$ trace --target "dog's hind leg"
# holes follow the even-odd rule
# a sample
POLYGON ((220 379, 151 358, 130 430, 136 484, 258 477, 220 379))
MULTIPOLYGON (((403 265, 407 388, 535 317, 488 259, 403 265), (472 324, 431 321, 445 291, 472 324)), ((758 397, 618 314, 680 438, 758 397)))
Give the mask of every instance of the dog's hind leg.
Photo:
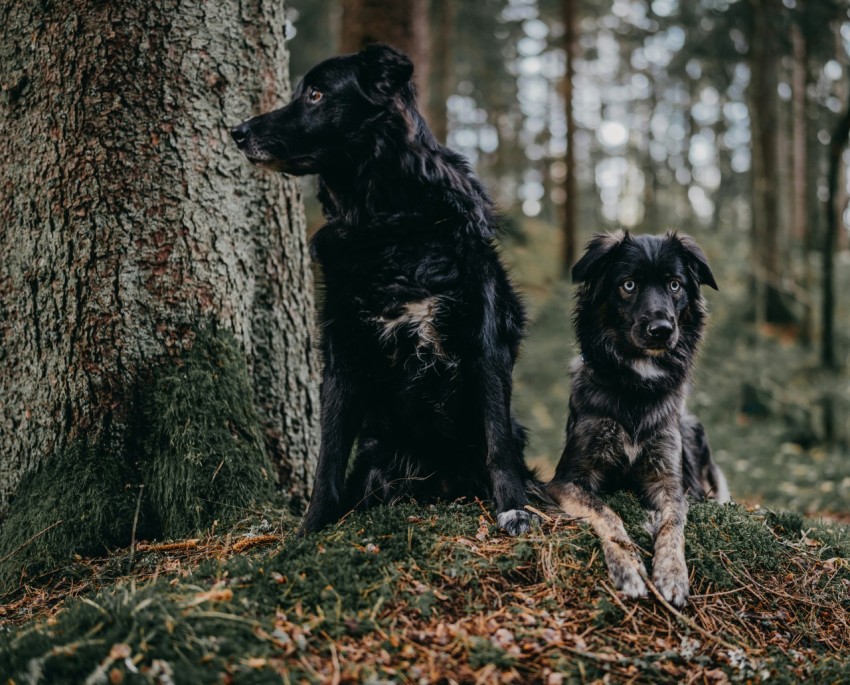
POLYGON ((546 486, 549 494, 568 516, 585 521, 589 524, 600 539, 609 576, 617 589, 625 595, 632 598, 647 596, 647 588, 645 583, 646 571, 637 549, 626 532, 621 518, 595 495, 576 483, 554 480, 546 486))
POLYGON ((722 504, 730 501, 730 493, 725 477, 721 470, 713 460, 705 429, 695 416, 691 414, 686 414, 681 417, 680 426, 682 437, 682 446, 684 487, 687 493, 696 499, 713 499, 722 504))
POLYGON ((384 441, 378 437, 369 434, 368 429, 364 427, 364 431, 359 439, 352 469, 346 480, 344 502, 346 511, 363 510, 386 502, 388 498, 392 477, 389 471, 390 454, 384 441))
POLYGON ((351 373, 340 365, 331 345, 325 342, 325 364, 321 389, 321 443, 313 489, 307 511, 299 531, 301 533, 316 531, 328 524, 337 521, 342 513, 342 500, 346 469, 353 444, 362 421, 362 408, 358 403, 355 390, 350 379, 351 373))

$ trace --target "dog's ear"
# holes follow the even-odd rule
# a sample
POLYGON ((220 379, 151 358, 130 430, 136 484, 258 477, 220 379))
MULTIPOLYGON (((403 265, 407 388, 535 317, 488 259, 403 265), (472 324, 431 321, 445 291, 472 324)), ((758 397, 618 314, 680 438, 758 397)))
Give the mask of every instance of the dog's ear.
POLYGON ((366 93, 386 97, 390 97, 410 81, 413 73, 413 65, 410 59, 403 53, 388 45, 382 44, 372 44, 357 54, 360 59, 360 85, 366 93))
POLYGON ((694 274, 699 284, 703 285, 707 285, 716 290, 719 290, 717 284, 704 253, 694 239, 686 235, 676 235, 675 237, 679 242, 688 262, 688 265, 694 274))
POLYGON ((608 260, 615 248, 625 241, 629 239, 628 233, 619 232, 615 233, 603 233, 595 234, 586 247, 583 255, 572 268, 571 275, 574 283, 584 283, 592 281, 597 278, 607 265, 608 260))

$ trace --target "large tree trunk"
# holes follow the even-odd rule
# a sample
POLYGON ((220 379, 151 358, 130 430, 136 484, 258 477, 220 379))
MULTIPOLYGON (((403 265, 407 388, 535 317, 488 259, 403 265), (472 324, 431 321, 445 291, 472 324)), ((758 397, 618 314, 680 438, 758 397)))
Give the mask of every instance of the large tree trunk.
POLYGON ((378 42, 386 43, 406 53, 414 63, 413 80, 416 86, 421 111, 426 115, 429 98, 430 58, 430 0, 342 0, 343 9, 341 39, 341 51, 346 53, 358 51, 370 44, 378 42))
MULTIPOLYGON (((208 407, 212 427, 229 426, 234 444, 251 431, 229 415, 225 387, 238 387, 240 378, 226 378, 225 357, 248 369, 244 376, 266 452, 277 471, 278 483, 294 500, 303 500, 310 489, 316 443, 317 370, 311 341, 312 292, 300 197, 292 180, 260 172, 246 163, 228 137, 228 127, 249 116, 282 104, 289 95, 283 4, 255 0, 208 3, 168 0, 137 4, 88 0, 48 4, 14 0, 0 10, 4 39, 0 44, 0 189, 0 248, 3 254, 0 288, 0 517, 7 512, 22 478, 61 454, 87 454, 131 466, 143 458, 138 447, 161 429, 149 411, 140 418, 139 406, 157 407, 147 396, 157 385, 155 369, 169 361, 180 366, 197 336, 232 342, 233 350, 203 352, 215 380, 209 397, 197 397, 181 410, 163 407, 175 416, 208 407)), ((175 458, 204 461, 207 446, 174 444, 175 458)), ((67 491, 81 509, 91 505, 79 492, 67 491)), ((219 472, 197 475, 214 482, 219 472)))

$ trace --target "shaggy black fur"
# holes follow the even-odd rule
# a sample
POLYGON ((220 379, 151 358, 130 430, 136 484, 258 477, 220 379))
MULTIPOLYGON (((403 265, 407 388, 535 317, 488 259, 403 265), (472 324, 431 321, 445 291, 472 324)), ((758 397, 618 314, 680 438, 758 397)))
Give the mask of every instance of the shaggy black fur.
POLYGON ((565 511, 589 520, 601 537, 612 581, 629 596, 646 594, 643 565, 635 553, 618 517, 595 496, 600 491, 625 487, 637 489, 652 512, 650 523, 656 543, 653 579, 666 599, 681 606, 689 594, 683 531, 687 507, 685 495, 700 499, 710 496, 725 502, 729 495, 723 475, 713 462, 702 425, 684 409, 692 369, 707 317, 699 285, 717 286, 703 252, 691 238, 674 234, 633 236, 621 234, 596 236, 573 269, 573 279, 580 283, 575 312, 575 323, 582 357, 574 362, 566 445, 553 480, 547 487, 565 511))
POLYGON ((231 134, 250 161, 294 175, 319 174, 319 196, 328 222, 313 239, 312 250, 324 270, 326 293, 321 317, 324 370, 321 397, 321 446, 313 494, 302 528, 309 532, 336 520, 346 511, 413 496, 421 501, 462 496, 494 499, 500 526, 511 534, 522 533, 531 524, 525 489, 536 485, 523 459, 525 434, 511 413, 512 371, 525 325, 525 315, 492 243, 496 224, 490 199, 462 157, 437 143, 416 107, 410 60, 388 46, 372 46, 357 54, 331 58, 314 67, 297 87, 288 106, 240 124, 231 134), (346 466, 355 440, 357 444, 355 462, 346 482, 346 466))

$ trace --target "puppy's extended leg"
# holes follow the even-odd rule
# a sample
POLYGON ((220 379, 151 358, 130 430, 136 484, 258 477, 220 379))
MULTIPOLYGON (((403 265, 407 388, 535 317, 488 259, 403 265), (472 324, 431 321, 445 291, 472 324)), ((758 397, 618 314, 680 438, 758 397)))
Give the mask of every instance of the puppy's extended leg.
POLYGON ((353 443, 362 420, 361 411, 356 400, 354 389, 351 382, 351 375, 341 369, 331 347, 326 344, 325 364, 321 389, 321 443, 313 489, 307 512, 299 532, 303 533, 315 531, 339 519, 341 514, 343 487, 346 468, 353 443))
POLYGON ((554 480, 547 486, 547 490, 567 515, 588 522, 600 539, 610 579, 618 590, 628 597, 643 597, 648 594, 644 579, 646 572, 635 546, 626 532, 621 518, 595 495, 576 483, 554 480))
POLYGON ((654 554, 652 574, 653 581, 664 598, 677 607, 685 606, 689 593, 689 581, 685 555, 685 541, 684 530, 688 507, 681 483, 681 474, 676 470, 643 474, 644 490, 650 505, 649 529, 654 538, 654 554))

